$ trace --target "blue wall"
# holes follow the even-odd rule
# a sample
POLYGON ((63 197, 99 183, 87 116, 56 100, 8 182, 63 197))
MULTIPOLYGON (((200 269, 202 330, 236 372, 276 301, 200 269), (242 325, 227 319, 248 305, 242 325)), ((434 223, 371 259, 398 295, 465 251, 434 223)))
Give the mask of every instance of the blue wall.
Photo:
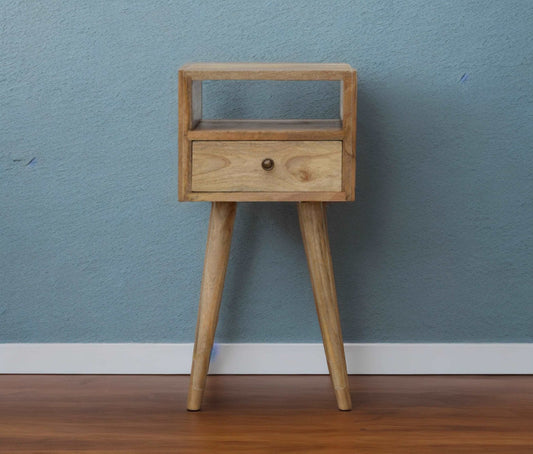
MULTIPOLYGON (((347 62, 359 71, 357 202, 329 206, 329 223, 345 340, 374 342, 533 341, 533 3, 528 1, 271 1, 107 1, 33 2, 4 0, 0 8, 0 342, 192 342, 209 210, 209 203, 177 203, 177 69, 187 61, 278 61, 347 62)), ((320 341, 320 337, 294 204, 242 204, 239 209, 218 334, 219 341, 320 341)), ((266 116, 280 111, 289 116, 296 108, 286 101, 292 89, 281 83, 272 96, 262 88, 255 99, 247 83, 236 97, 215 84, 206 88, 213 102, 205 106, 209 115, 266 116)), ((306 84, 296 99, 307 98, 306 116, 329 115, 337 108, 328 98, 336 87, 306 84)))

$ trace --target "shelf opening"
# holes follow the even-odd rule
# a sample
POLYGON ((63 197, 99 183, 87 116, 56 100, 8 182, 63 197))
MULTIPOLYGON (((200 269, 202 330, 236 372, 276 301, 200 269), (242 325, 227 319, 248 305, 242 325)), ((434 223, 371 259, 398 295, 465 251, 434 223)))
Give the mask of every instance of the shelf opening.
POLYGON ((249 80, 204 80, 202 84, 202 120, 340 120, 340 81, 293 81, 249 80))

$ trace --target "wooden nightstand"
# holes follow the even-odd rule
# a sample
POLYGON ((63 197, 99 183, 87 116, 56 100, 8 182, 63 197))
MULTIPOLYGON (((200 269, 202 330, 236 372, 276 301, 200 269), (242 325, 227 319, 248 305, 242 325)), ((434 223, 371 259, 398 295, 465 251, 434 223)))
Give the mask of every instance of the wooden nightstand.
POLYGON ((298 213, 328 365, 339 409, 351 410, 351 403, 326 221, 325 201, 354 201, 355 192, 356 72, 348 64, 254 63, 194 63, 185 65, 179 70, 179 166, 178 195, 180 201, 212 201, 211 209, 187 408, 192 411, 200 409, 218 317, 230 247, 237 201, 298 201, 298 213), (340 119, 307 120, 202 120, 202 80, 323 80, 340 82, 340 119))

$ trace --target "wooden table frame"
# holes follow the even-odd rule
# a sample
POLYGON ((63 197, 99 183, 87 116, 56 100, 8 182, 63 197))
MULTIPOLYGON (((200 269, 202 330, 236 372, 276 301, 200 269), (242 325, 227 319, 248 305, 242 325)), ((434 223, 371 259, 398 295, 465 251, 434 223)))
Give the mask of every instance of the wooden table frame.
POLYGON ((326 220, 326 202, 355 200, 356 72, 348 64, 254 63, 194 63, 183 66, 179 72, 179 150, 178 197, 180 201, 212 201, 200 298, 187 407, 191 411, 200 410, 212 350, 229 255, 237 201, 298 201, 298 214, 328 366, 339 410, 351 410, 351 402, 326 220), (336 80, 340 82, 340 118, 320 120, 202 120, 202 80, 238 80, 336 80))

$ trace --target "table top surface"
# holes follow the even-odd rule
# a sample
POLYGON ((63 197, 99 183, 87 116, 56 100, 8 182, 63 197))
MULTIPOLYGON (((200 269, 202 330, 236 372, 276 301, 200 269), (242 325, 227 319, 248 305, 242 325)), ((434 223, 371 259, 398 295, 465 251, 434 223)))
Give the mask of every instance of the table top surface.
POLYGON ((228 63, 201 62, 197 63, 189 63, 182 66, 180 70, 188 77, 198 80, 231 79, 288 80, 341 80, 345 77, 350 75, 356 71, 349 64, 343 63, 232 63, 228 63))

